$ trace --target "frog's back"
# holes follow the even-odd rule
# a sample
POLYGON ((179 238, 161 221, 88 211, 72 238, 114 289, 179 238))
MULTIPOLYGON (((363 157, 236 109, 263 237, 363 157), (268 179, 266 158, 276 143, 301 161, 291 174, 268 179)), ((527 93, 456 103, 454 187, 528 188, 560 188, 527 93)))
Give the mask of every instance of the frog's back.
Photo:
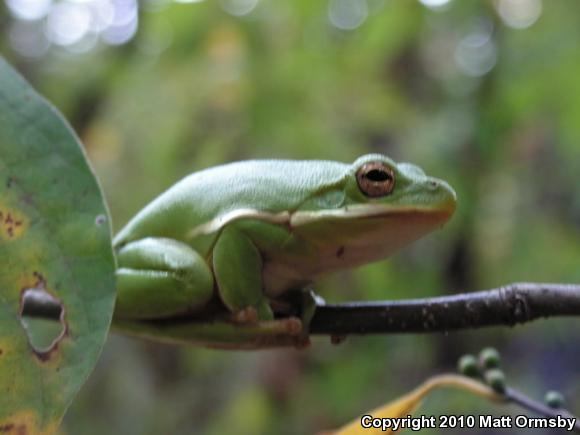
POLYGON ((327 161, 253 160, 222 165, 191 174, 174 185, 155 199, 139 212, 119 233, 115 239, 115 246, 123 245, 130 241, 148 237, 165 237, 185 241, 193 228, 206 224, 237 210, 255 210, 259 212, 276 213, 295 210, 316 192, 341 182, 350 166, 342 163, 327 161))

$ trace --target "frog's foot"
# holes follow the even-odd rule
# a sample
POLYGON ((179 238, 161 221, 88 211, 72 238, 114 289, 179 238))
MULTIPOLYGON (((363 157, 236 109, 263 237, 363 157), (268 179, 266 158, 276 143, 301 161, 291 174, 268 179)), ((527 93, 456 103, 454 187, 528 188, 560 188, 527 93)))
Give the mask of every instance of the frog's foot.
POLYGON ((295 317, 289 317, 287 318, 271 321, 280 323, 280 327, 286 334, 298 336, 298 335, 302 334, 303 330, 303 326, 302 322, 299 318, 295 317))
MULTIPOLYGON (((301 349, 309 346, 310 342, 308 335, 305 332, 301 319, 294 317, 287 317, 283 318, 270 320, 259 320, 252 323, 247 323, 236 326, 236 347, 249 349, 278 347, 283 346, 290 346, 301 349)), ((218 343, 216 347, 221 347, 218 343)))
POLYGON ((258 323, 259 318, 256 308, 252 306, 249 306, 245 308, 236 312, 232 314, 232 319, 235 323, 246 324, 253 324, 258 323))
POLYGON ((286 346, 291 345, 298 349, 307 348, 310 344, 310 339, 305 333, 301 319, 294 317, 288 317, 279 319, 263 321, 259 321, 252 327, 256 332, 256 344, 260 347, 276 347, 282 345, 286 346))
POLYGON ((284 342, 291 343, 298 348, 306 347, 309 343, 309 339, 303 327, 302 320, 296 317, 287 317, 273 320, 259 321, 252 324, 247 324, 247 326, 240 326, 246 331, 258 337, 258 341, 262 341, 273 344, 284 342))
POLYGON ((266 321, 273 320, 274 316, 272 311, 268 303, 264 297, 257 306, 249 305, 243 308, 233 311, 231 318, 234 322, 241 324, 249 324, 256 323, 260 321, 266 321))
POLYGON ((233 314, 232 321, 242 326, 246 325, 249 327, 266 330, 272 332, 295 336, 300 335, 303 331, 303 322, 297 317, 292 317, 270 320, 259 320, 258 312, 255 308, 250 306, 233 314))

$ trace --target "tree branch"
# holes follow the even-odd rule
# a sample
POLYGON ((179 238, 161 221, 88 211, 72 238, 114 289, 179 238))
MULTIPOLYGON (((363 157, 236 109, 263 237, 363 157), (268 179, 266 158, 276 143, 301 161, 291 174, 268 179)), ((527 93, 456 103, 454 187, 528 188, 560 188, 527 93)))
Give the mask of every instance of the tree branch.
POLYGON ((580 285, 536 283, 514 283, 500 288, 470 293, 412 300, 356 302, 318 306, 309 330, 313 334, 338 334, 413 333, 447 332, 452 330, 477 328, 501 325, 512 326, 519 323, 525 323, 543 317, 566 316, 580 316, 580 285))
MULTIPOLYGON (((376 334, 385 333, 429 333, 503 325, 510 326, 520 323, 525 323, 543 317, 568 316, 580 316, 580 285, 529 283, 514 283, 500 288, 484 291, 421 299, 355 302, 336 304, 318 304, 310 325, 310 333, 320 335, 376 334)), ((33 293, 25 299, 22 310, 22 316, 44 317, 59 320, 61 307, 50 300, 38 298, 33 293)))

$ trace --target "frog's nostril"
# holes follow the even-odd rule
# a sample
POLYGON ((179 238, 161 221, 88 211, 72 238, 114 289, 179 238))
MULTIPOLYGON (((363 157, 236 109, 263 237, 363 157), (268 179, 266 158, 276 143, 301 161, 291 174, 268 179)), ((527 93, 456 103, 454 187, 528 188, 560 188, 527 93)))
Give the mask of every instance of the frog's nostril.
POLYGON ((439 184, 438 182, 433 180, 429 180, 427 183, 427 186, 432 190, 436 190, 434 189, 438 188, 439 184))

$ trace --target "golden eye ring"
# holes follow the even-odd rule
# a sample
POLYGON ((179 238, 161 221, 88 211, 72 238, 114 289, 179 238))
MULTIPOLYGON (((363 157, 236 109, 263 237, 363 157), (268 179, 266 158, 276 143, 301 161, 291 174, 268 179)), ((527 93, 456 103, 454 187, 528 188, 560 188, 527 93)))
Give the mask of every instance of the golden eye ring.
POLYGON ((395 184, 395 174, 392 168, 381 162, 371 162, 365 164, 359 168, 356 174, 357 181, 359 188, 364 195, 371 198, 375 198, 387 196, 394 190, 395 184))

